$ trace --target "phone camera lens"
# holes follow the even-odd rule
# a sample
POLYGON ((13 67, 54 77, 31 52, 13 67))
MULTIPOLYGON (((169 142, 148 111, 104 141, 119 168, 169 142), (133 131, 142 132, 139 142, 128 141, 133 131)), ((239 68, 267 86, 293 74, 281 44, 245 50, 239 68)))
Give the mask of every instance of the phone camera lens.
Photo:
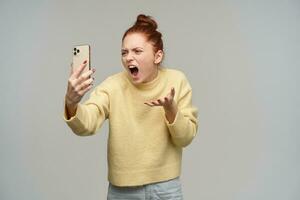
POLYGON ((75 55, 78 53, 74 52, 74 56, 75 55))
POLYGON ((77 53, 81 52, 79 51, 81 50, 77 49, 77 53))

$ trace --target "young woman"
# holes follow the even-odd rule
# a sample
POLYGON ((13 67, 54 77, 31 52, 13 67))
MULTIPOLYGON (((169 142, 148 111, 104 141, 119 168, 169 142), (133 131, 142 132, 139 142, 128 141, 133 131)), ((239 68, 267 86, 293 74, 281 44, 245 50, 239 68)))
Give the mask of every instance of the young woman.
POLYGON ((82 73, 87 64, 84 63, 70 74, 65 101, 65 120, 74 133, 81 136, 92 135, 99 129, 105 120, 109 118, 108 157, 108 179, 109 183, 108 194, 108 199, 157 199, 182 199, 181 183, 179 178, 181 171, 182 149, 191 143, 197 132, 197 110, 192 104, 192 89, 184 74, 178 70, 168 69, 160 65, 164 56, 162 36, 157 30, 157 24, 151 16, 139 15, 135 24, 126 31, 122 39, 122 63, 125 70, 109 77, 93 90, 88 100, 84 104, 79 103, 83 96, 92 88, 94 79, 90 77, 95 71, 95 69, 82 73))

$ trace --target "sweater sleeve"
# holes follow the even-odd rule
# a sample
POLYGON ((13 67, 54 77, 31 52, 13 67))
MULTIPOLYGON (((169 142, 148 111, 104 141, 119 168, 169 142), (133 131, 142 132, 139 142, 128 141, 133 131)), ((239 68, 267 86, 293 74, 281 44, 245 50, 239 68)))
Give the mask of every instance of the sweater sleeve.
POLYGON ((170 124, 166 118, 165 116, 165 121, 169 130, 170 133, 174 144, 180 147, 185 147, 191 143, 193 139, 196 135, 198 127, 197 116, 198 116, 198 112, 197 108, 192 105, 192 90, 187 80, 185 79, 181 85, 181 87, 179 91, 180 93, 178 97, 178 103, 177 101, 178 110, 174 121, 170 124))
POLYGON ((67 119, 66 114, 66 109, 65 107, 64 115, 64 119, 67 124, 72 130, 76 135, 83 136, 93 135, 102 125, 105 120, 109 117, 109 96, 107 91, 100 85, 93 91, 92 92, 88 100, 86 101, 82 104, 78 104, 77 110, 75 115, 69 119, 67 119))

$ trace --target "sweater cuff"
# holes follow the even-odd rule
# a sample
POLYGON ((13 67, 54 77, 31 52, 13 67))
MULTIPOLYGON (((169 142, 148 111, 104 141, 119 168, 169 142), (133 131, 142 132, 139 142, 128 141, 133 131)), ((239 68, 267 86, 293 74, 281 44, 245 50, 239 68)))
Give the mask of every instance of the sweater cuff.
POLYGON ((76 132, 79 131, 80 127, 83 127, 83 125, 80 119, 82 119, 83 114, 84 110, 83 112, 83 107, 80 103, 79 105, 78 103, 77 108, 75 115, 68 119, 67 118, 67 113, 66 106, 64 110, 64 115, 63 117, 68 126, 74 131, 76 132))
POLYGON ((179 111, 178 111, 175 118, 174 122, 170 124, 165 117, 167 128, 168 126, 169 132, 175 145, 179 146, 180 147, 185 147, 189 144, 190 144, 192 140, 195 136, 195 132, 194 132, 193 128, 189 122, 189 119, 185 117, 183 113, 179 111))
POLYGON ((168 127, 174 126, 175 122, 176 123, 178 116, 179 110, 177 110, 177 112, 173 122, 171 124, 166 117, 166 114, 164 114, 164 118, 165 122, 166 123, 168 127))
POLYGON ((183 131, 179 131, 186 127, 183 127, 185 123, 184 124, 185 120, 183 114, 178 110, 175 117, 174 121, 171 123, 170 124, 165 115, 164 118, 168 128, 170 131, 173 137, 180 138, 185 137, 185 133, 183 131))

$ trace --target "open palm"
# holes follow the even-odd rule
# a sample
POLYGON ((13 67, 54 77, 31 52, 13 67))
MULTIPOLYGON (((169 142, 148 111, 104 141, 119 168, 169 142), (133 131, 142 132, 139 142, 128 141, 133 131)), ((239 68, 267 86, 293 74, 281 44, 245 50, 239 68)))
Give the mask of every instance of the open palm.
POLYGON ((166 109, 172 108, 173 104, 173 100, 175 95, 175 90, 173 87, 171 90, 165 97, 154 100, 151 100, 147 102, 145 102, 145 104, 152 107, 157 106, 162 106, 166 109))

